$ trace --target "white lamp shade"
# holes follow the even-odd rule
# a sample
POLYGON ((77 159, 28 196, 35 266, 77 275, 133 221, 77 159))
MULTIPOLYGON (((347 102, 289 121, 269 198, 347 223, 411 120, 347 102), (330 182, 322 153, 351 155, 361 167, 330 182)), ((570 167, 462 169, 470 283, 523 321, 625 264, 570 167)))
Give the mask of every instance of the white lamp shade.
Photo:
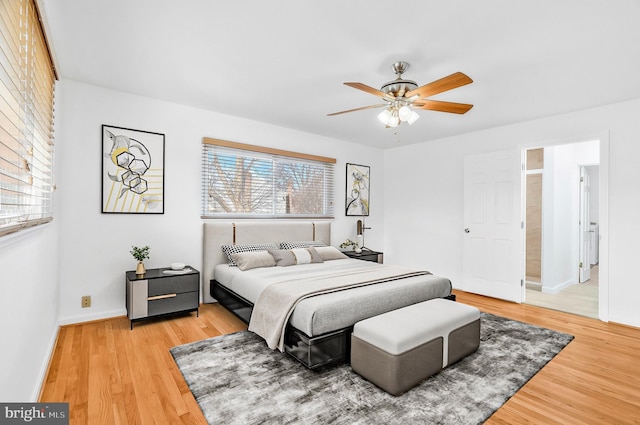
POLYGON ((414 111, 412 110, 411 109, 409 116, 406 120, 410 125, 416 121, 420 118, 420 115, 414 111))
POLYGON ((404 121, 408 121, 409 117, 410 117, 412 112, 413 112, 408 106, 404 105, 405 106, 400 107, 398 114, 400 120, 404 121))
POLYGON ((388 126, 389 120, 391 118, 391 114, 389 110, 387 109, 385 109, 377 116, 379 121, 384 124, 388 126))

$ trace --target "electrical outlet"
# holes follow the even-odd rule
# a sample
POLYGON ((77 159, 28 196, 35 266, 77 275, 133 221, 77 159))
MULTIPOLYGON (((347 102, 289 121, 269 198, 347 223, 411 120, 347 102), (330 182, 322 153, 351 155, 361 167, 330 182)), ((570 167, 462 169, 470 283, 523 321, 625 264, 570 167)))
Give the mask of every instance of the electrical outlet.
POLYGON ((82 308, 92 307, 91 306, 91 296, 82 296, 81 304, 82 308))

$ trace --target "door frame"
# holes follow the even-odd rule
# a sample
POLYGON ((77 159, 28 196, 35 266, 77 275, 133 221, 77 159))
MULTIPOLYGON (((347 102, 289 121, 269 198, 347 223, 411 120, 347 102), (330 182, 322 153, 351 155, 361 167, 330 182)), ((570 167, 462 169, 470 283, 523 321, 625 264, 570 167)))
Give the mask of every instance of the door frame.
MULTIPOLYGON (((609 207, 608 203, 609 195, 610 145, 610 136, 608 131, 569 139, 546 140, 535 143, 521 144, 522 162, 521 186, 524 190, 526 183, 526 171, 524 166, 527 150, 531 149, 548 147, 598 140, 600 148, 599 179, 599 269, 598 315, 600 320, 609 322, 609 207)), ((521 213, 526 215, 526 193, 523 189, 521 193, 521 213)), ((521 257, 525 262, 526 256, 526 238, 523 237, 521 249, 521 257)), ((523 286, 523 302, 526 302, 526 292, 523 286)))

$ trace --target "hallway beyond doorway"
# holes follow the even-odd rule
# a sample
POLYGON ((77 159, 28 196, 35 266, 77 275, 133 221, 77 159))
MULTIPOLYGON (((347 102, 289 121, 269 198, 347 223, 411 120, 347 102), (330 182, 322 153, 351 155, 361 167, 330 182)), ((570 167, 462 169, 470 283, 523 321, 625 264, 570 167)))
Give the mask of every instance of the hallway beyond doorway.
POLYGON ((579 284, 574 284, 555 294, 542 293, 539 289, 533 289, 531 284, 528 281, 526 292, 526 299, 525 303, 537 306, 570 313, 592 318, 598 319, 598 265, 591 266, 591 277, 589 281, 579 284))

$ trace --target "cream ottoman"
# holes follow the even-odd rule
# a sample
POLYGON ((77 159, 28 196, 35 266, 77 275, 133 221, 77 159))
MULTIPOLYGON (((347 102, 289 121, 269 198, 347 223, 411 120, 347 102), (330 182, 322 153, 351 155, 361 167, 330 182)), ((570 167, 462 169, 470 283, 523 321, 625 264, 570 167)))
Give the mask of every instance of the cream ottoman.
POLYGON ((355 324, 351 338, 351 365, 354 371, 392 395, 398 395, 410 389, 423 380, 449 365, 476 351, 480 341, 480 313, 477 308, 444 299, 433 299, 366 319, 355 324))

